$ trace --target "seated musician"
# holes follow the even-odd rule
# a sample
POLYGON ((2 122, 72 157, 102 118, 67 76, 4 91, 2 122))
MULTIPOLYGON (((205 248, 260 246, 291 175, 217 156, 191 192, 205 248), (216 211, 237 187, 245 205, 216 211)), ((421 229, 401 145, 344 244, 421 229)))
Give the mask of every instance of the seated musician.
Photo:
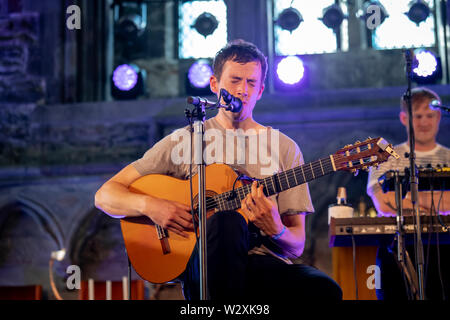
MULTIPOLYGON (((415 135, 415 143, 416 165, 420 168, 437 168, 450 165, 450 149, 437 143, 436 138, 439 128, 441 113, 439 109, 435 110, 430 108, 429 103, 434 100, 440 101, 440 97, 430 89, 422 87, 412 89, 412 97, 411 101, 413 117, 413 127, 415 135)), ((394 190, 384 193, 377 179, 389 170, 398 170, 401 176, 405 174, 405 168, 409 168, 410 164, 405 154, 409 152, 409 141, 393 147, 400 156, 399 160, 391 157, 386 162, 381 164, 378 169, 371 168, 368 181, 367 192, 372 199, 379 216, 397 216, 397 209, 394 190)), ((434 299, 449 298, 450 292, 450 251, 447 245, 442 245, 438 248, 424 245, 425 263, 425 298, 434 299)), ((403 285, 404 279, 398 270, 395 258, 396 245, 380 247, 377 258, 380 264, 382 276, 381 289, 376 291, 379 299, 392 299, 407 298, 406 289, 403 285)), ((435 190, 433 191, 420 191, 418 195, 419 211, 421 215, 436 215, 438 210, 441 215, 450 214, 450 200, 449 191, 435 190)), ((408 192, 402 202, 404 216, 413 215, 413 209, 410 192, 408 192)), ((402 96, 401 101, 400 121, 408 132, 408 116, 406 103, 402 96)), ((413 247, 406 246, 414 264, 414 252, 413 247)))
MULTIPOLYGON (((290 259, 301 256, 305 245, 305 215, 314 211, 306 183, 269 198, 261 191, 263 186, 253 182, 250 193, 241 201, 241 209, 249 221, 248 225, 240 213, 233 211, 223 211, 213 214, 207 221, 207 280, 210 299, 238 298, 291 299, 342 299, 341 288, 328 276, 315 268, 302 264, 293 264, 290 259)), ((302 153, 295 142, 276 130, 257 123, 253 118, 253 109, 263 93, 267 67, 266 57, 253 44, 239 40, 230 43, 218 52, 214 60, 214 74, 210 79, 211 90, 218 96, 222 88, 243 101, 243 109, 237 113, 220 109, 216 116, 205 121, 205 134, 211 134, 204 151, 219 163, 225 163, 237 168, 244 169, 249 177, 261 178, 271 175, 279 169, 283 171, 303 163, 302 153), (244 132, 245 150, 225 147, 225 142, 240 132, 244 132), (215 155, 209 148, 211 141, 224 143, 215 149, 215 155), (270 161, 260 161, 262 150, 268 156, 270 161), (253 157, 252 151, 259 150, 258 156, 253 157), (251 144, 261 139, 258 147, 251 144), (267 140, 261 140, 264 134, 268 134, 267 140)), ((140 159, 128 165, 103 185, 95 196, 96 207, 114 217, 136 216, 145 215, 170 232, 183 236, 194 231, 190 206, 182 203, 131 192, 127 187, 142 176, 155 173, 163 174, 182 179, 188 179, 191 168, 185 157, 180 156, 180 129, 166 137, 156 144, 140 159)), ((186 299, 200 299, 198 251, 196 247, 183 274, 179 278, 183 285, 183 291, 186 299)), ((220 180, 221 177, 207 175, 206 179, 220 180)), ((194 164, 191 172, 196 173, 197 168, 194 164)))

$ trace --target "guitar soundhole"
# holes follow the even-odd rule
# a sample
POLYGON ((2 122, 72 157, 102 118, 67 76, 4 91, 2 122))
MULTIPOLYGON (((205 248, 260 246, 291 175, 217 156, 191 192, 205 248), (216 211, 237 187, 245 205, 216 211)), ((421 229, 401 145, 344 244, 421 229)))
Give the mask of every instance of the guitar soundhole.
MULTIPOLYGON (((217 194, 217 193, 211 190, 206 190, 205 195, 206 195, 206 199, 207 217, 208 218, 214 214, 215 212, 216 204, 214 198, 217 194)), ((193 198, 194 218, 195 222, 198 224, 199 221, 198 216, 198 194, 193 198)))

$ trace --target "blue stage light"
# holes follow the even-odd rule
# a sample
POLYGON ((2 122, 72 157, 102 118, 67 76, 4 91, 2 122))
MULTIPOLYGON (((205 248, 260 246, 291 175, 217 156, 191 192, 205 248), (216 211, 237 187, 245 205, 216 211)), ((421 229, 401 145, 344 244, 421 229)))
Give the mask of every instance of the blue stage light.
POLYGON ((115 68, 111 77, 111 94, 114 98, 119 99, 134 99, 143 94, 145 90, 144 87, 144 83, 146 74, 145 70, 142 70, 137 66, 133 64, 121 64, 115 68))
POLYGON ((282 59, 278 64, 277 69, 277 73, 278 77, 283 83, 291 85, 298 83, 303 78, 305 69, 302 61, 299 57, 295 56, 289 56, 282 59))
POLYGON ((212 69, 210 65, 207 61, 203 60, 199 60, 194 63, 193 63, 189 69, 188 74, 188 78, 191 85, 196 88, 203 88, 207 87, 210 83, 210 77, 211 77, 213 73, 212 69))
POLYGON ((422 49, 418 49, 414 51, 415 61, 412 72, 412 78, 416 83, 421 84, 431 84, 435 83, 442 78, 442 68, 440 58, 432 52, 428 50, 422 49))

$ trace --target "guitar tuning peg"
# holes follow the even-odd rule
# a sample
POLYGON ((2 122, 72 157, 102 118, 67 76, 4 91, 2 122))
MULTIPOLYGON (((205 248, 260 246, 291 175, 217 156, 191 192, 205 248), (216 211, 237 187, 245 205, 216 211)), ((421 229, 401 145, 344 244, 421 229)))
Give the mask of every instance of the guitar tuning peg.
POLYGON ((364 141, 370 141, 372 138, 370 136, 364 141))
POLYGON ((362 142, 358 140, 357 141, 356 140, 354 144, 360 144, 362 142))

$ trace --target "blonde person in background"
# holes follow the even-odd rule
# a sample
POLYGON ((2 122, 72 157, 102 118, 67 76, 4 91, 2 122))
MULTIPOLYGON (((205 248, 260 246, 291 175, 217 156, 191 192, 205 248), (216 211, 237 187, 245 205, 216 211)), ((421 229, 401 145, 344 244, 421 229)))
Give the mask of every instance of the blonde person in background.
MULTIPOLYGON (((436 142, 441 116, 441 111, 430 108, 431 101, 436 100, 441 101, 440 97, 430 89, 423 87, 411 89, 411 99, 415 144, 416 166, 428 167, 450 166, 450 149, 436 142)), ((434 245, 429 247, 424 243, 425 265, 424 269, 425 297, 429 299, 448 299, 450 294, 450 249, 448 244, 442 244, 438 247, 434 245)), ((377 169, 371 168, 368 179, 367 192, 372 199, 379 216, 388 216, 393 217, 397 215, 397 209, 394 190, 384 193, 377 179, 389 170, 398 170, 401 175, 405 174, 405 169, 410 167, 409 159, 405 154, 409 153, 409 140, 394 147, 400 158, 396 159, 391 157, 377 169)), ((377 261, 381 269, 381 289, 376 291, 378 298, 388 300, 403 299, 407 298, 403 277, 396 263, 396 244, 382 244, 378 250, 377 261)), ((448 215, 450 211, 450 200, 449 191, 436 190, 432 193, 428 191, 420 191, 418 195, 419 211, 421 215, 435 215, 437 209, 441 215, 448 215)), ((408 128, 409 121, 406 102, 401 98, 399 119, 409 135, 408 128)), ((402 202, 404 216, 413 215, 410 191, 409 191, 402 202)), ((407 250, 413 262, 415 254, 413 245, 407 245, 407 250)), ((429 236, 423 235, 422 241, 429 236)))

